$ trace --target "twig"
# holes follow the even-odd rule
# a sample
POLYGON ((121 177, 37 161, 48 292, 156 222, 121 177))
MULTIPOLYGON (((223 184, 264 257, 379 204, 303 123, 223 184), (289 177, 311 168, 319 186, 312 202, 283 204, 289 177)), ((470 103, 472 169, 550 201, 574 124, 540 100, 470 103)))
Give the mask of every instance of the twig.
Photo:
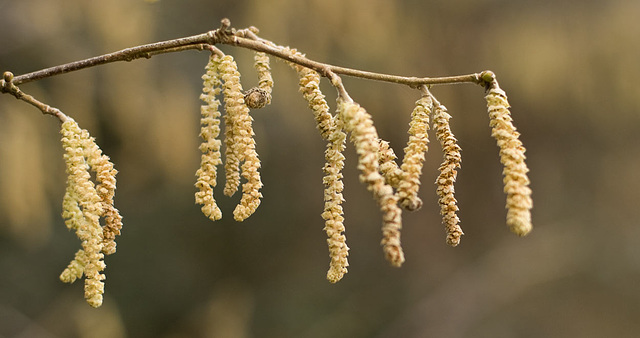
POLYGON ((194 49, 203 50, 213 39, 210 33, 160 42, 128 48, 115 52, 65 64, 48 68, 14 77, 13 83, 17 85, 83 69, 91 67, 119 61, 131 61, 142 58, 149 58, 155 55, 194 49))
POLYGON ((22 91, 15 85, 13 79, 15 78, 11 72, 4 72, 2 81, 0 79, 0 92, 4 93, 8 93, 12 95, 17 99, 24 101, 32 105, 41 110, 43 114, 46 114, 54 116, 60 120, 61 122, 65 122, 68 118, 63 112, 58 109, 50 106, 36 99, 32 96, 27 94, 22 91))

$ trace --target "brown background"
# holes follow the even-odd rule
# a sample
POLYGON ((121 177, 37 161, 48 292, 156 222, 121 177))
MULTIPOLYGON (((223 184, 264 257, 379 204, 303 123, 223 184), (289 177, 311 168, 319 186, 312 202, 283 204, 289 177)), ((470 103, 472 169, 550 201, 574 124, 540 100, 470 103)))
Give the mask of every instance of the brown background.
MULTIPOLYGON (((298 89, 296 76, 283 62, 273 62, 275 86, 272 106, 254 113, 257 147, 263 165, 264 199, 257 213, 242 224, 230 217, 239 197, 226 198, 217 190, 224 218, 215 224, 204 217, 193 202, 195 171, 198 167, 199 93, 207 54, 194 51, 99 67, 24 85, 22 89, 72 116, 94 136, 119 169, 116 203, 126 222, 116 255, 107 257, 106 299, 97 311, 84 304, 82 284, 64 285, 57 277, 80 245, 74 234, 66 230, 59 215, 65 180, 57 121, 6 95, 0 98, 0 337, 621 337, 636 337, 640 328, 640 218, 639 67, 640 1, 346 1, 342 0, 212 1, 128 0, 102 1, 0 0, 0 69, 18 74, 146 43, 201 33, 218 27, 220 18, 229 17, 234 27, 258 26, 263 37, 297 49, 318 60, 339 65, 402 75, 439 76, 494 70, 510 99, 514 118, 526 147, 534 197, 534 230, 527 238, 517 238, 506 229, 500 165, 495 142, 491 139, 482 88, 471 85, 434 87, 433 92, 452 114, 452 127, 464 152, 456 190, 465 237, 458 248, 446 247, 433 183, 442 154, 432 141, 423 177, 423 209, 404 216, 403 243, 408 262, 400 269, 389 268, 379 248, 381 217, 368 191, 358 181, 353 147, 348 147, 345 174, 345 214, 351 266, 344 280, 333 286, 324 279, 329 258, 321 221, 323 144, 298 89)), ((406 141, 409 116, 418 93, 410 88, 355 79, 344 79, 351 96, 372 113, 379 132, 400 154, 406 141)), ((256 84, 250 52, 223 46, 238 59, 246 89, 256 84)), ((336 93, 324 86, 331 105, 336 93)))

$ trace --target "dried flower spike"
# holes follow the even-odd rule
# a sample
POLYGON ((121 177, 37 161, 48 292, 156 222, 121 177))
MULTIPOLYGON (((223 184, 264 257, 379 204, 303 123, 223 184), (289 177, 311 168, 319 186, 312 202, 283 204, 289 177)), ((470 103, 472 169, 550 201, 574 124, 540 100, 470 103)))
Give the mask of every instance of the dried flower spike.
POLYGON ((446 230, 447 236, 446 240, 447 244, 455 247, 459 244, 460 238, 463 234, 462 230, 459 225, 459 219, 456 213, 458 210, 457 201, 454 196, 455 191, 454 186, 457 176, 457 168, 460 168, 461 157, 460 148, 450 128, 449 121, 451 117, 443 105, 438 104, 435 108, 434 119, 434 123, 436 131, 436 137, 440 142, 444 155, 444 159, 439 169, 440 173, 436 181, 437 187, 437 193, 439 197, 439 203, 441 207, 441 213, 446 230))
POLYGON ((400 267, 404 261, 404 255, 401 245, 400 237, 401 223, 401 210, 398 206, 398 197, 393 193, 393 188, 385 183, 385 179, 379 172, 379 138, 370 115, 358 104, 339 98, 338 103, 338 116, 343 121, 345 130, 351 134, 351 139, 355 146, 359 157, 358 168, 361 172, 360 181, 366 184, 368 190, 372 192, 383 214, 383 238, 381 242, 387 259, 393 266, 400 267))
POLYGON ((221 93, 221 86, 219 70, 220 62, 220 58, 217 54, 212 54, 206 67, 206 72, 203 76, 203 92, 199 98, 207 104, 201 106, 201 118, 200 122, 201 126, 200 136, 202 140, 200 147, 200 151, 202 152, 200 168, 196 171, 197 181, 195 185, 198 189, 195 195, 195 203, 202 205, 201 210, 203 214, 212 220, 218 220, 222 218, 222 214, 215 200, 213 193, 213 189, 217 184, 217 166, 222 163, 220 150, 221 142, 218 138, 220 131, 220 113, 219 111, 220 101, 215 97, 221 93))
POLYGON ((528 234, 532 230, 531 217, 532 200, 531 195, 530 182, 527 174, 529 170, 525 162, 525 149, 519 139, 519 133, 513 125, 506 94, 499 86, 492 72, 484 72, 483 77, 489 84, 489 92, 486 97, 492 130, 492 136, 496 139, 500 152, 500 160, 504 167, 503 173, 504 191, 507 195, 506 207, 507 211, 507 224, 514 233, 520 236, 528 234))
POLYGON ((428 150, 428 142, 429 116, 433 107, 433 103, 430 95, 425 95, 416 101, 416 105, 412 113, 409 131, 409 140, 404 150, 405 153, 401 167, 402 179, 398 186, 398 194, 401 206, 405 209, 411 211, 418 210, 422 205, 422 201, 418 196, 418 192, 420 185, 420 178, 422 171, 425 155, 428 150))

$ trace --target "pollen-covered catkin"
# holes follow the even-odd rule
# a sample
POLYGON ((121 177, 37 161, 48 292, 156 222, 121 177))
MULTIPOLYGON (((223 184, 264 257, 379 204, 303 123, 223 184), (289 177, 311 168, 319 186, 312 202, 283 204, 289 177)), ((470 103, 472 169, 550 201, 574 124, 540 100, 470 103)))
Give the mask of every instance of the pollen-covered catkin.
POLYGON ((269 95, 269 99, 267 104, 271 103, 270 102, 272 90, 274 85, 273 80, 271 73, 270 62, 269 57, 266 53, 260 52, 256 52, 254 55, 254 67, 256 68, 258 75, 258 88, 266 91, 269 95))
POLYGON ((443 105, 435 106, 434 123, 436 131, 436 136, 440 143, 443 150, 443 161, 439 169, 440 173, 436 181, 437 189, 437 193, 439 197, 439 203, 441 207, 441 213, 447 234, 446 243, 452 246, 457 246, 463 233, 459 225, 459 219, 456 213, 458 210, 457 201, 454 196, 455 191, 454 186, 457 176, 457 170, 460 166, 461 159, 460 148, 450 128, 449 121, 451 117, 443 105))
POLYGON ((531 195, 530 182, 527 174, 529 170, 525 162, 525 149, 519 139, 520 134, 513 125, 506 94, 494 79, 491 84, 488 95, 486 97, 492 130, 492 136, 496 139, 500 152, 500 160, 504 167, 503 173, 504 191, 507 195, 506 207, 507 211, 507 224, 514 233, 520 236, 528 234, 532 230, 531 217, 532 200, 531 195))
POLYGON ((246 108, 248 115, 248 108, 245 106, 237 66, 232 56, 226 54, 222 59, 219 68, 223 82, 225 109, 225 144, 226 148, 225 153, 225 181, 224 194, 231 197, 237 190, 240 183, 240 163, 243 159, 245 149, 243 139, 246 135, 239 135, 241 122, 240 120, 246 108))
POLYGON ((223 83, 225 107, 225 131, 226 157, 225 170, 227 179, 224 192, 228 196, 233 195, 237 189, 240 181, 239 170, 240 163, 244 161, 242 168, 242 175, 247 181, 243 186, 243 195, 240 202, 234 210, 234 220, 242 221, 254 213, 260 203, 262 183, 259 175, 260 162, 255 147, 254 133, 252 126, 252 118, 249 113, 249 109, 245 103, 240 82, 240 75, 235 62, 230 55, 225 55, 222 59, 219 69, 223 83))
POLYGON ((114 206, 114 200, 116 185, 116 177, 117 171, 107 155, 103 154, 101 149, 97 145, 94 138, 90 136, 87 130, 82 130, 83 147, 85 151, 85 156, 92 171, 95 172, 96 181, 100 182, 95 188, 102 201, 102 212, 101 216, 104 218, 105 224, 103 227, 103 246, 102 251, 106 256, 116 252, 116 246, 115 237, 121 234, 122 225, 122 218, 118 211, 114 206))
POLYGON ((330 282, 334 283, 340 280, 347 272, 347 268, 349 264, 347 259, 349 248, 346 243, 344 220, 342 204, 344 200, 342 192, 344 188, 342 170, 344 167, 344 157, 343 153, 345 146, 346 134, 339 128, 332 128, 332 130, 325 154, 326 163, 323 169, 325 174, 323 181, 325 186, 324 197, 325 204, 322 216, 325 221, 325 225, 324 229, 328 237, 327 242, 330 254, 330 267, 327 273, 327 278, 330 282))
POLYGON ((218 220, 222 218, 222 214, 214 198, 213 189, 217 184, 217 166, 221 164, 221 142, 218 138, 220 131, 220 114, 219 110, 220 102, 216 96, 220 94, 221 90, 221 86, 219 70, 220 62, 220 58, 217 54, 212 54, 206 67, 206 73, 202 76, 203 82, 203 92, 199 98, 207 104, 201 105, 201 117, 200 121, 201 127, 200 135, 202 142, 199 148, 202 154, 200 168, 196 171, 197 180, 195 186, 199 189, 195 194, 195 203, 202 205, 201 210, 203 214, 212 220, 218 220))
POLYGON ((335 128, 335 122, 329 110, 329 107, 325 99, 325 95, 320 91, 320 75, 315 71, 308 68, 292 64, 291 64, 297 71, 299 78, 299 90, 308 104, 314 115, 316 122, 316 126, 320 133, 323 139, 328 140, 330 139, 333 128, 335 128))
POLYGON ((338 99, 338 116, 343 121, 345 130, 351 134, 351 139, 354 144, 359 157, 358 168, 361 172, 359 176, 361 182, 366 184, 368 190, 372 192, 383 214, 383 238, 381 242, 387 260, 394 266, 399 267, 404 261, 404 255, 401 245, 400 237, 401 223, 401 210, 398 206, 398 198, 394 193, 392 187, 385 183, 385 179, 379 172, 379 139, 371 117, 365 110, 357 104, 343 99, 338 99))
POLYGON ((420 178, 422 171, 425 155, 428 150, 428 143, 429 117, 433 104, 432 100, 430 95, 425 95, 416 101, 416 105, 412 113, 409 131, 409 140, 404 150, 405 154, 403 160, 401 168, 402 178, 398 186, 398 194, 401 206, 405 209, 411 211, 418 210, 422 205, 422 201, 418 196, 418 192, 420 185, 420 178))
POLYGON ((326 164, 323 169, 325 174, 323 181, 325 187, 324 194, 324 210, 321 216, 325 221, 324 230, 328 235, 327 243, 329 248, 330 262, 327 278, 331 283, 337 283, 347 272, 348 262, 347 258, 349 249, 346 243, 344 220, 342 204, 344 200, 343 193, 342 170, 344 166, 344 154, 346 135, 342 130, 342 126, 337 124, 335 119, 329 112, 329 107, 319 87, 320 77, 318 73, 308 68, 298 66, 294 67, 298 73, 300 79, 299 83, 301 92, 309 107, 313 112, 317 127, 323 139, 328 141, 325 153, 326 164))
MULTIPOLYGON (((63 201, 63 216, 68 227, 75 229, 79 238, 82 242, 82 248, 86 262, 75 261, 70 264, 71 268, 75 270, 69 273, 79 276, 78 268, 84 267, 83 272, 85 276, 85 298, 92 307, 99 307, 102 303, 102 295, 104 291, 104 275, 100 273, 105 269, 103 249, 104 242, 103 237, 103 230, 98 220, 103 213, 103 205, 102 200, 93 183, 89 171, 89 161, 87 157, 87 144, 94 142, 87 132, 82 131, 73 119, 69 118, 62 124, 61 132, 63 148, 65 152, 64 157, 68 176, 67 183, 67 192, 63 201)), ((60 277, 64 281, 73 281, 66 272, 60 277)))

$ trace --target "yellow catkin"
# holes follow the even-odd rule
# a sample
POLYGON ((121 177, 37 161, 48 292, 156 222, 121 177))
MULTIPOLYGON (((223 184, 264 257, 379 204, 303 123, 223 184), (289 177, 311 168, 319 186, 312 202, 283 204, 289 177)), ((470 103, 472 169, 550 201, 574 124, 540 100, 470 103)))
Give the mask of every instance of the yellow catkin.
POLYGON ((394 266, 399 267, 404 261, 404 255, 401 245, 400 237, 401 223, 401 210, 398 206, 398 198, 394 193, 392 187, 385 183, 385 179, 379 172, 379 139, 371 117, 362 107, 355 103, 338 99, 338 116, 343 121, 345 130, 351 134, 351 139, 354 144, 359 157, 358 168, 361 173, 359 177, 361 182, 365 183, 375 198, 383 214, 383 238, 381 242, 387 260, 394 266))
POLYGON ((225 170, 227 179, 224 192, 228 196, 233 195, 237 190, 240 180, 238 170, 241 162, 244 161, 242 168, 242 175, 247 181, 243 186, 243 195, 240 202, 234 210, 234 219, 241 222, 254 213, 260 203, 262 183, 259 174, 260 162, 255 147, 254 133, 252 126, 253 119, 249 114, 249 109, 245 103, 240 82, 240 75, 235 62, 230 55, 225 55, 222 59, 219 69, 223 83, 225 107, 225 129, 226 157, 225 170))
POLYGON ((455 191, 454 186, 457 176, 457 170, 460 166, 461 159, 460 148, 450 128, 449 121, 451 117, 443 105, 435 106, 434 123, 436 131, 436 136, 440 143, 443 150, 443 161, 439 169, 440 173, 436 181, 437 189, 437 193, 439 197, 439 203, 441 207, 441 213, 447 234, 446 243, 452 246, 457 246, 463 233, 459 225, 459 219, 456 213, 458 210, 457 201, 454 196, 455 191))
POLYGON ((428 150, 428 142, 429 118, 433 105, 430 95, 426 95, 416 101, 416 105, 412 113, 409 131, 409 140, 404 150, 405 153, 401 167, 402 179, 398 187, 398 194, 401 206, 407 210, 413 211, 419 209, 422 205, 422 201, 418 196, 418 192, 420 185, 420 178, 422 171, 425 155, 428 150))
POLYGON ((118 211, 114 206, 114 200, 116 185, 116 177, 117 171, 108 156, 104 155, 101 150, 97 145, 94 138, 90 137, 88 131, 82 130, 83 147, 85 151, 85 156, 90 167, 95 174, 96 180, 98 183, 95 188, 102 202, 102 213, 101 215, 104 219, 105 223, 103 227, 103 247, 102 251, 106 256, 116 252, 116 246, 115 237, 121 234, 122 225, 122 218, 118 211))
POLYGON ((222 218, 222 213, 215 200, 213 192, 213 188, 217 185, 217 166, 221 164, 221 142, 218 138, 220 131, 220 114, 219 110, 220 102, 216 96, 220 94, 221 90, 221 86, 219 70, 220 62, 220 58, 217 54, 212 54, 206 67, 206 73, 202 76, 203 82, 203 92, 199 98, 207 104, 201 105, 201 117, 200 121, 201 127, 200 135, 202 142, 199 148, 202 153, 200 168, 196 171, 197 180, 195 186, 199 189, 195 194, 195 203, 202 205, 201 210, 203 214, 212 220, 218 220, 222 218))
POLYGON ((226 148, 225 153, 225 181, 224 194, 231 197, 237 190, 240 183, 240 164, 244 151, 244 143, 239 141, 247 135, 238 135, 240 120, 240 115, 244 114, 243 110, 248 110, 244 104, 244 100, 241 85, 239 81, 239 73, 233 57, 229 55, 225 55, 222 59, 219 68, 223 82, 225 109, 225 144, 226 148))
POLYGON ((329 250, 330 262, 327 278, 331 283, 335 283, 342 279, 347 272, 348 262, 348 248, 346 241, 342 203, 344 201, 343 194, 342 170, 344 166, 344 154, 346 135, 330 113, 328 105, 319 87, 320 77, 318 73, 310 69, 302 67, 295 67, 300 78, 300 90, 314 115, 317 127, 323 139, 328 140, 325 156, 326 163, 323 169, 325 174, 323 181, 325 187, 324 194, 324 209, 322 216, 325 221, 324 230, 328 237, 327 242, 329 250))
POLYGON ((325 221, 325 225, 324 230, 328 236, 327 243, 329 248, 330 258, 330 267, 327 273, 327 278, 330 282, 334 283, 340 280, 347 272, 347 268, 349 264, 347 259, 349 248, 346 243, 344 220, 342 204, 344 200, 342 192, 344 188, 342 170, 344 167, 344 154, 346 135, 340 128, 334 128, 329 137, 330 139, 325 152, 326 163, 323 169, 325 174, 322 182, 325 186, 324 197, 325 204, 322 216, 325 221))
MULTIPOLYGON (((61 131, 63 148, 65 152, 64 157, 68 176, 67 183, 67 192, 63 201, 63 209, 71 205, 71 210, 63 210, 63 216, 72 216, 66 220, 68 227, 76 229, 77 235, 82 242, 82 249, 84 253, 85 263, 78 262, 70 264, 75 270, 84 265, 85 285, 85 298, 92 307, 99 307, 102 303, 102 295, 104 291, 104 275, 99 273, 105 269, 103 249, 103 231, 98 220, 103 213, 103 202, 91 179, 86 151, 91 151, 87 145, 94 142, 87 132, 83 132, 72 118, 68 118, 62 125, 61 131), (76 205, 81 209, 82 216, 78 215, 76 205)), ((61 279, 70 279, 61 275, 61 279)), ((74 274, 78 276, 78 270, 74 274)))
POLYGON ((494 80, 486 97, 492 130, 492 136, 496 139, 500 152, 500 160, 504 167, 503 173, 504 191, 507 195, 506 203, 507 213, 507 224, 514 233, 520 236, 528 234, 532 230, 531 217, 531 209, 533 205, 531 197, 530 181, 527 174, 529 170, 525 162, 525 149, 519 139, 519 133, 513 125, 506 94, 494 80))
POLYGON ((258 75, 258 88, 265 90, 269 95, 269 104, 270 102, 270 97, 274 85, 273 80, 271 73, 270 62, 269 57, 266 53, 260 52, 256 52, 254 55, 254 67, 256 68, 258 75))

